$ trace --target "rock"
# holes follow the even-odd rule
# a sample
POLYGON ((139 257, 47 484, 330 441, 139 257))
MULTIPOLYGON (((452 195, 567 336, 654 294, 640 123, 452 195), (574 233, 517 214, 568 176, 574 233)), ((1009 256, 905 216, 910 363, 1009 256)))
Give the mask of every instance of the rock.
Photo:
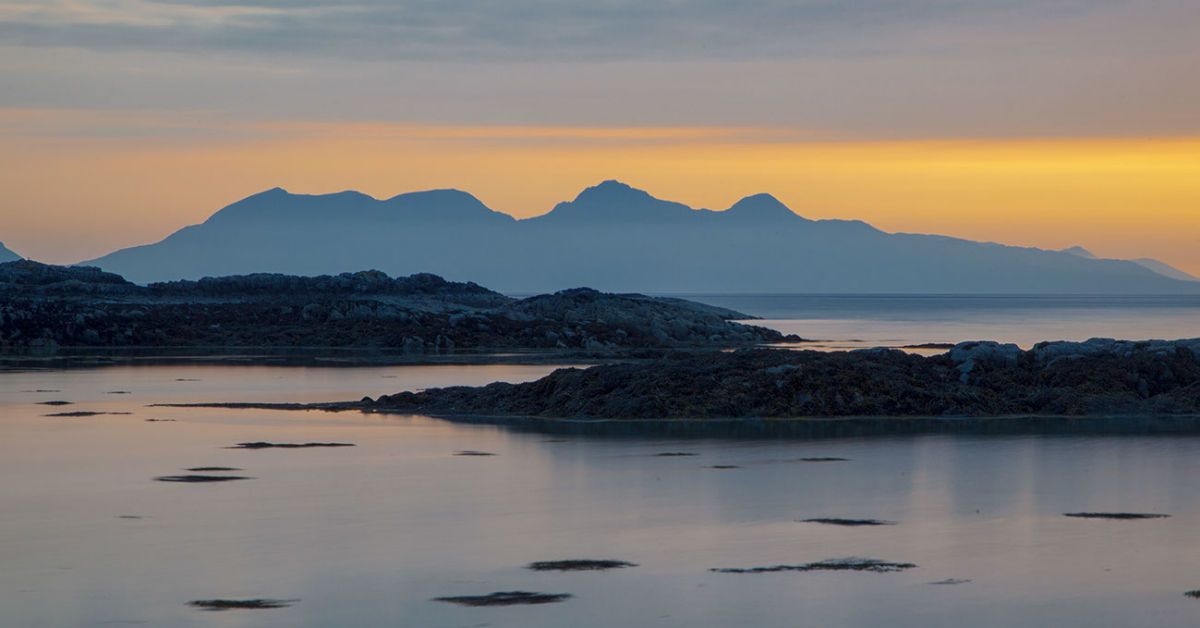
POLYGON ((960 373, 960 381, 966 384, 969 380, 969 374, 978 366, 997 367, 1002 368, 1015 366, 1022 353, 1021 349, 1015 344, 1002 344, 992 341, 973 341, 956 344, 949 352, 950 359, 955 362, 960 373))
POLYGON ((611 363, 584 369, 560 369, 535 382, 423 390, 380 397, 371 408, 376 410, 445 415, 528 416, 554 418, 659 419, 836 417, 859 416, 913 417, 1031 415, 1105 416, 1200 415, 1200 363, 1186 341, 1164 344, 1135 344, 1128 350, 1093 352, 1073 359, 1037 360, 1033 351, 1021 352, 997 343, 973 343, 953 356, 946 354, 925 357, 894 351, 817 352, 762 349, 672 354, 638 363, 611 363))

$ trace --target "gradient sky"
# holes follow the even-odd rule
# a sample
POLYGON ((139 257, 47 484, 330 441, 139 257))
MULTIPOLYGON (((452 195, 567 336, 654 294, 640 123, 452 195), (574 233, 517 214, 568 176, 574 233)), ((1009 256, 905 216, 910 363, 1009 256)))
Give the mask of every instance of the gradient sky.
POLYGON ((745 194, 769 190, 805 217, 861 218, 887 230, 929 232, 1051 248, 1081 244, 1106 257, 1152 256, 1200 274, 1200 3, 1195 0, 792 0, 555 1, 544 0, 0 0, 0 240, 26 256, 69 263, 161 237, 245 195, 274 186, 314 193, 353 188, 378 196, 434 187, 466 188, 493 208, 522 217, 537 214, 602 179, 618 178, 655 194, 699 207, 724 208, 745 194))

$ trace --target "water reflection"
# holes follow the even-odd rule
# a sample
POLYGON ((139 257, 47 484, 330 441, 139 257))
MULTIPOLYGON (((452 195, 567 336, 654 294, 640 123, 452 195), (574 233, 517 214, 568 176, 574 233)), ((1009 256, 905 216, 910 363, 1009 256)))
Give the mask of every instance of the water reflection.
POLYGON ((234 367, 152 367, 4 374, 0 383, 0 626, 66 626, 129 622, 177 626, 481 625, 504 626, 956 625, 1191 626, 1200 607, 1181 593, 1200 587, 1192 537, 1200 514, 1200 439, 1192 437, 1001 437, 929 436, 859 439, 549 438, 543 434, 412 417, 144 407, 158 401, 330 399, 435 385, 536 378, 551 367, 472 367, 305 369, 234 367), (846 555, 915 562, 919 568, 896 574, 847 573, 715 574, 709 568, 810 562, 846 555), (478 609, 433 603, 430 598, 508 590, 573 593, 575 597, 558 605, 478 609), (531 561, 582 557, 629 560, 641 566, 612 572, 539 574, 522 568, 531 561), (232 466, 257 479, 216 485, 172 485, 151 480, 193 466, 232 466), (188 608, 188 600, 250 597, 301 600, 288 609, 210 613, 188 608), (353 442, 356 448, 232 451, 224 446, 252 440, 353 442), (1061 513, 1080 510, 1170 512, 1170 519, 1124 522, 1068 519, 1061 513), (43 417, 49 397, 73 400, 78 408, 134 413, 75 419, 43 417), (898 525, 854 529, 799 523, 797 519, 825 516, 887 519, 898 525), (454 457, 459 449, 495 452, 491 457, 454 457), (971 579, 967 585, 929 586, 946 578, 971 579), (801 462, 804 457, 843 457, 845 462, 801 462), (690 451, 697 456, 661 457, 663 451, 690 451))

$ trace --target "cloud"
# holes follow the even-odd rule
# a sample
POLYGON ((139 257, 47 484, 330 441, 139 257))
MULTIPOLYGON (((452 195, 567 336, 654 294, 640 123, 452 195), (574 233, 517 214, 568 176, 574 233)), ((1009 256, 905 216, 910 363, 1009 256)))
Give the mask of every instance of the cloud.
MULTIPOLYGON (((591 0, 587 2, 554 0, 66 0, 0 2, 0 41, 23 46, 78 47, 88 49, 285 53, 385 60, 440 60, 475 61, 665 59, 772 59, 836 55, 868 55, 920 50, 947 52, 952 47, 976 48, 1005 43, 1037 32, 1041 24, 1066 19, 1076 22, 1129 5, 1115 0, 1023 0, 1015 3, 986 0, 766 0, 591 0)), ((1138 5, 1143 12, 1155 5, 1179 7, 1179 0, 1158 0, 1138 5)))

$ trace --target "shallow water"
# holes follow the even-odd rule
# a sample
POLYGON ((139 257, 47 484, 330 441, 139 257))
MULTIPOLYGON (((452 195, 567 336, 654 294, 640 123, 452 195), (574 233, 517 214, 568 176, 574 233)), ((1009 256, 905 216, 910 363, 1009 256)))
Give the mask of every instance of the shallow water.
POLYGON ((1133 339, 1172 339, 1200 337, 1200 296, 959 296, 937 295, 687 295, 691 299, 733 309, 766 319, 755 323, 823 342, 815 348, 841 349, 880 346, 900 347, 926 343, 949 343, 984 339, 1015 343, 1025 348, 1044 340, 1084 340, 1094 337, 1133 339))
POLYGON ((1182 593, 1200 587, 1195 532, 1200 521, 1200 439, 1187 437, 922 437, 803 441, 560 438, 419 417, 144 407, 151 402, 344 399, 435 385, 533 379, 552 367, 474 366, 327 368, 156 366, 0 374, 0 626, 578 626, 1195 626, 1200 604, 1182 593), (712 573, 709 568, 804 563, 848 555, 919 564, 902 573, 783 573, 744 575, 712 573), (429 599, 510 590, 575 594, 563 603, 527 607, 463 608, 429 599), (640 563, 634 568, 588 573, 534 572, 521 568, 530 561, 606 557, 640 563), (254 480, 216 484, 171 484, 151 481, 193 466, 232 466, 254 480), (290 608, 212 612, 188 608, 187 601, 212 598, 299 599, 290 608), (253 440, 352 442, 351 448, 247 451, 223 447, 253 440), (1169 512, 1168 520, 1098 521, 1061 516, 1070 511, 1169 512), (815 517, 877 518, 898 522, 892 526, 846 528, 795 521, 815 517), (127 411, 132 414, 60 419, 40 416, 66 410, 127 411), (844 462, 799 463, 801 457, 846 457, 844 462), (496 456, 455 457, 458 450, 492 451, 496 456), (50 398, 76 402, 59 408, 34 404, 50 398), (950 586, 927 584, 951 578, 972 581, 950 586), (691 452, 696 456, 656 456, 662 452, 691 452))

